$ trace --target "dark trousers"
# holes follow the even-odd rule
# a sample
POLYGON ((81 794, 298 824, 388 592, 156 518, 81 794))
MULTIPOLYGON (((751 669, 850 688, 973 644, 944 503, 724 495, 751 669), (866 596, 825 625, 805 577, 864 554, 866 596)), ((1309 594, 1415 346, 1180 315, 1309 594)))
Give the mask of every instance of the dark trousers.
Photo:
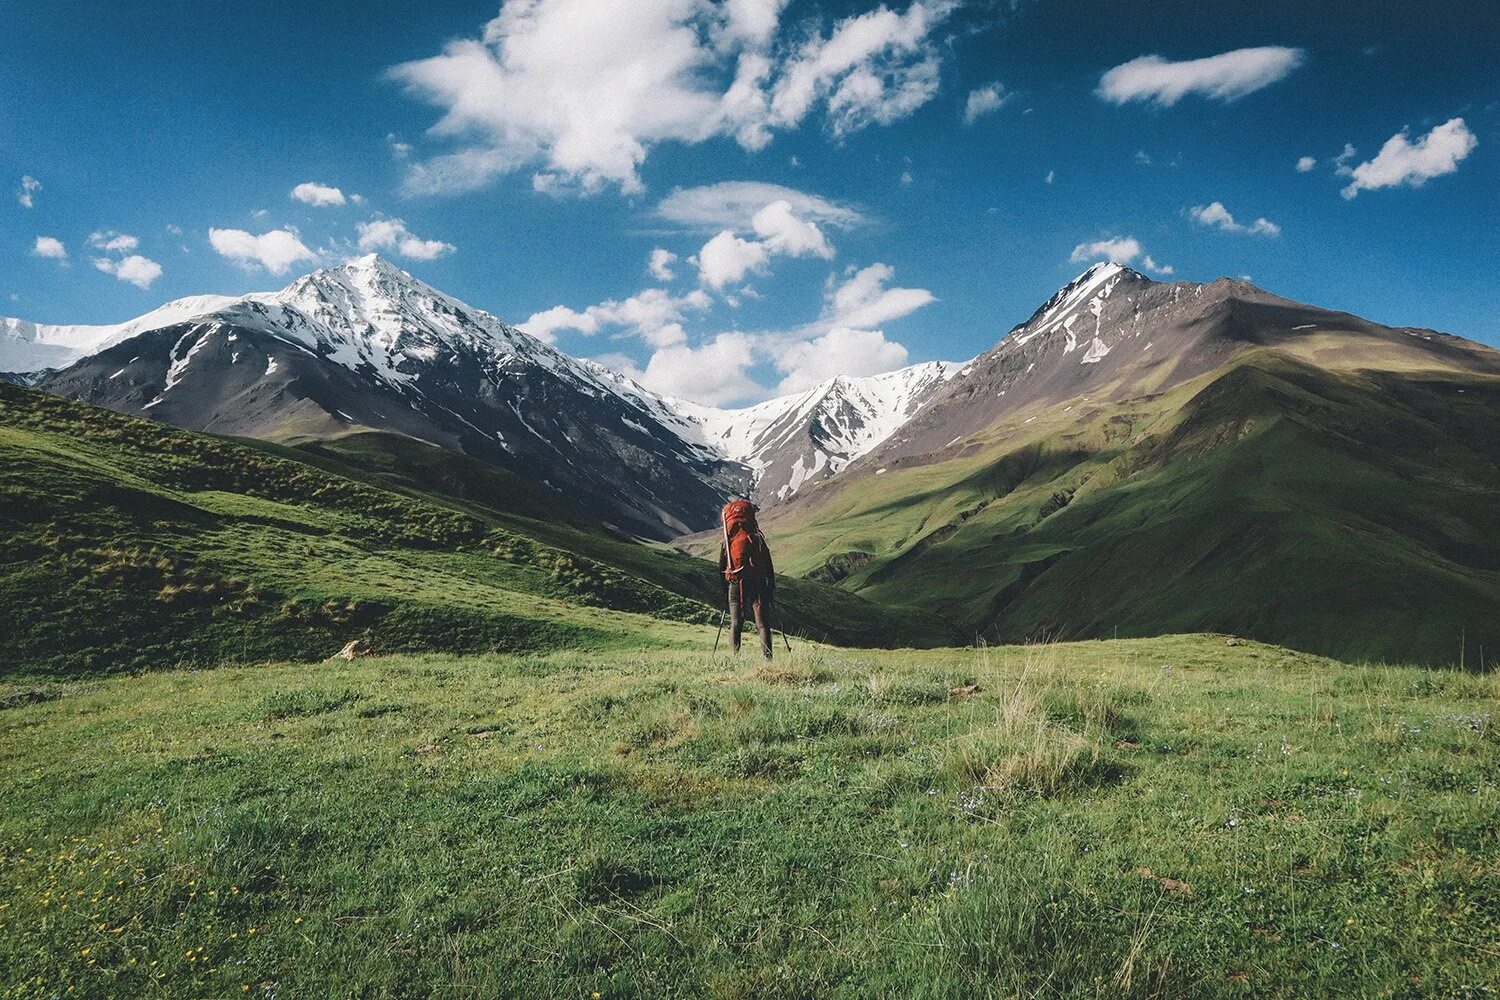
POLYGON ((769 597, 762 592, 758 593, 747 588, 742 589, 738 582, 729 582, 728 587, 728 604, 732 649, 737 655, 740 650, 742 632, 745 619, 745 603, 750 605, 760 640, 762 656, 766 660, 770 660, 773 654, 769 597))

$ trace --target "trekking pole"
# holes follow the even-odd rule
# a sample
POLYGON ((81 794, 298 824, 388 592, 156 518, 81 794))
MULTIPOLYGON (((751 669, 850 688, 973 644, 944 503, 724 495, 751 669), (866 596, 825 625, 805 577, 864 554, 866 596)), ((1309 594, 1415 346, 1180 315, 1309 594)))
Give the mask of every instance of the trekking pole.
POLYGON ((725 621, 726 611, 721 608, 721 617, 711 655, 715 654, 721 637, 725 621))

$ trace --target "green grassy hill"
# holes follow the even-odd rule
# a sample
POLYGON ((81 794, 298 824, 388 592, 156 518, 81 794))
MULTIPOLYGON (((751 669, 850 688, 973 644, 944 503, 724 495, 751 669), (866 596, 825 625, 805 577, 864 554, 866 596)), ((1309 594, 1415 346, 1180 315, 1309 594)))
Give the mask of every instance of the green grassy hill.
POLYGON ((1088 404, 1023 412, 972 441, 956 459, 852 477, 768 520, 784 554, 779 565, 881 601, 923 609, 955 623, 963 633, 998 640, 1146 635, 1207 629, 1251 636, 1346 659, 1480 664, 1500 652, 1500 379, 1457 372, 1331 372, 1273 352, 1254 352, 1221 370, 1163 393, 1120 404, 1088 404))
POLYGON ((1031 648, 889 652, 810 649, 767 670, 696 652, 574 652, 544 656, 418 657, 149 673, 135 677, 0 688, 0 995, 23 997, 661 997, 1485 997, 1500 989, 1500 874, 1494 818, 1500 804, 1495 675, 1346 665, 1272 647, 1197 636, 1031 648))
MULTIPOLYGON (((580 515, 505 473, 429 446, 388 435, 363 435, 321 444, 307 451, 187 432, 5 384, 0 395, 0 631, 5 637, 0 672, 61 674, 268 659, 322 660, 356 637, 382 650, 504 651, 680 645, 704 641, 698 625, 716 621, 721 590, 712 564, 591 530, 580 515)), ((838 641, 904 645, 943 637, 915 613, 895 613, 846 592, 804 581, 789 581, 782 590, 783 622, 792 630, 838 641)))

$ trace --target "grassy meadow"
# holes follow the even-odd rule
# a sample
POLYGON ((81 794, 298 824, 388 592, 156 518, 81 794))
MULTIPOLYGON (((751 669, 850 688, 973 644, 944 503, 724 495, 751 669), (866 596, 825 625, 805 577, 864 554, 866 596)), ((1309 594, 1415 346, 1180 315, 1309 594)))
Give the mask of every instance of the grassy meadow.
MULTIPOLYGON (((357 638, 385 652, 538 652, 563 647, 595 650, 681 647, 697 638, 692 625, 717 621, 723 585, 712 563, 605 533, 550 496, 501 471, 435 447, 390 435, 362 434, 301 449, 190 432, 0 383, 0 676, 75 676, 275 659, 317 661, 357 638)), ((782 624, 820 639, 865 645, 947 644, 954 633, 932 616, 886 609, 835 587, 788 578, 782 584, 782 624)))
MULTIPOLYGON (((970 650, 876 651, 802 645, 770 666, 688 650, 576 651, 531 655, 413 656, 147 672, 138 676, 9 682, 0 693, 0 997, 663 997, 1487 997, 1500 987, 1500 754, 1495 675, 1343 664, 1266 645, 1202 636, 970 650)), ((681 624, 705 648, 712 632, 681 624)))

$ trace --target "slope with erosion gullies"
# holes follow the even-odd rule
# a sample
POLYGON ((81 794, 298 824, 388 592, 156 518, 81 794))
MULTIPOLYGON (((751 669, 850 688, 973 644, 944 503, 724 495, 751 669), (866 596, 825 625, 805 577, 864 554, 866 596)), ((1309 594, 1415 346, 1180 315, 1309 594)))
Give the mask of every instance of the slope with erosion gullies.
MULTIPOLYGON (((349 639, 362 638, 378 649, 458 651, 630 648, 703 642, 702 626, 716 621, 720 587, 712 565, 589 530, 586 520, 554 521, 549 497, 508 474, 393 435, 368 435, 321 444, 315 455, 272 444, 197 434, 5 384, 0 389, 0 632, 5 638, 0 672, 67 675, 265 658, 323 659, 349 639), (385 466, 368 477, 355 466, 379 455, 385 466)), ((921 631, 919 616, 881 609, 855 595, 803 581, 787 581, 785 591, 804 631, 839 641, 902 643, 921 631)))
MULTIPOLYGON (((871 555, 842 584, 872 598, 926 607, 993 641, 1223 631, 1349 659, 1489 663, 1500 649, 1500 501, 1500 378, 1458 372, 1336 374, 1272 351, 1245 354, 1180 406, 1152 413, 1101 410, 1090 423, 1068 426, 1011 449, 994 448, 951 485, 958 499, 942 507, 926 499, 907 509, 891 494, 867 498, 851 534, 820 538, 816 523, 787 539, 811 538, 823 551, 863 541, 871 555), (1132 429, 1125 436, 1109 432, 1117 419, 1132 429)), ((954 462, 906 473, 936 473, 954 462)))

